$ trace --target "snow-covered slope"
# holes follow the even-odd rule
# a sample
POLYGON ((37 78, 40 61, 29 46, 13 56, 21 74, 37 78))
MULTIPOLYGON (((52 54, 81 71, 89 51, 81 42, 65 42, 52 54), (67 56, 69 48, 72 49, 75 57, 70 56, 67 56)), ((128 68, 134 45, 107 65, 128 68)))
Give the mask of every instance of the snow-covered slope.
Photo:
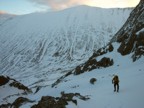
MULTIPOLYGON (((87 62, 79 66, 81 68, 79 69, 75 69, 71 75, 66 75, 67 77, 64 76, 57 80, 60 83, 58 83, 51 88, 52 87, 43 88, 33 96, 31 96, 31 99, 35 99, 37 97, 46 96, 48 95, 58 97, 56 96, 60 96, 61 92, 63 91, 67 93, 79 93, 85 96, 89 96, 90 99, 86 101, 86 102, 76 98, 78 102, 78 104, 76 105, 70 102, 69 103, 66 107, 69 108, 97 108, 95 107, 102 108, 137 108, 135 107, 142 108, 144 105, 144 94, 142 93, 144 90, 144 86, 140 83, 144 82, 144 58, 143 53, 140 53, 140 57, 134 62, 133 61, 132 54, 133 56, 133 51, 136 51, 135 48, 129 53, 125 55, 121 54, 118 50, 123 42, 117 42, 117 40, 112 39, 112 42, 105 47, 102 48, 97 51, 91 56, 87 62), (113 92, 114 88, 112 83, 112 79, 114 75, 118 75, 120 80, 120 88, 119 93, 115 92, 113 92), (104 58, 109 58, 113 61, 113 65, 109 65, 109 60, 104 61, 104 63, 99 62, 104 58), (90 80, 93 78, 97 79, 95 83, 91 85, 90 80), (81 71, 83 72, 78 74, 80 75, 75 75, 76 71, 81 71)), ((129 19, 128 18, 129 23, 125 22, 127 23, 122 27, 118 33, 126 27, 127 27, 131 24, 131 28, 126 30, 121 33, 126 34, 130 34, 128 38, 132 38, 134 34, 138 37, 133 40, 129 39, 128 42, 131 43, 136 42, 136 47, 137 45, 139 49, 144 47, 143 40, 144 32, 143 27, 143 22, 144 20, 137 20, 141 18, 144 14, 143 13, 144 4, 143 0, 140 3, 131 14, 133 14, 133 18, 131 15, 129 19), (130 22, 134 20, 135 20, 135 24, 130 22), (138 38, 142 39, 139 41, 136 39, 138 38), (141 21, 142 23, 138 23, 141 21)), ((126 41, 125 37, 124 39, 124 43, 126 41)), ((117 33, 115 37, 116 38, 117 37, 117 33)), ((143 50, 140 51, 143 52, 143 50)))
MULTIPOLYGON (((30 108, 28 107, 35 108, 59 108, 59 106, 55 107, 61 100, 62 108, 69 108, 125 108, 143 108, 144 104, 144 93, 143 95, 144 87, 141 82, 144 82, 144 60, 143 53, 134 63, 132 57, 133 51, 125 55, 121 54, 118 50, 122 43, 117 41, 117 33, 115 37, 111 43, 97 51, 92 55, 87 62, 81 65, 81 70, 84 69, 83 66, 87 68, 85 72, 76 75, 76 69, 65 75, 56 80, 57 84, 53 86, 50 84, 54 81, 51 80, 41 83, 41 85, 36 84, 28 86, 32 89, 33 93, 25 95, 19 94, 26 99, 32 100, 33 101, 21 104, 20 108, 30 108), (119 93, 113 91, 112 79, 115 74, 119 75, 120 83, 120 88, 119 93), (113 65, 109 65, 109 60, 107 59, 104 60, 104 63, 98 62, 104 58, 109 58, 113 60, 113 65), (95 83, 91 85, 90 80, 93 78, 97 79, 95 83), (88 100, 81 100, 85 95, 88 100), (73 97, 74 93, 76 96, 73 97), (71 102, 71 97, 73 99, 71 102), (70 101, 65 101, 69 99, 70 101)), ((143 34, 144 30, 140 28, 138 31, 138 25, 134 26, 135 24, 130 23, 132 27, 137 28, 137 31, 130 30, 129 34, 134 34, 138 37, 140 37, 141 41, 133 41, 138 43, 136 44, 142 48, 143 48, 143 34)), ((143 16, 143 12, 138 15, 135 14, 142 10, 143 10, 144 4, 143 0, 140 3, 136 8, 137 11, 133 11, 134 18, 130 17, 132 21, 136 18, 135 15, 139 18, 139 16, 143 16)), ((7 102, 12 102, 16 103, 12 99, 16 98, 16 96, 8 98, 5 100, 1 99, 0 104, 6 104, 8 106, 12 105, 7 102)), ((129 25, 129 22, 123 26, 119 32, 123 29, 129 25)), ((141 24, 138 19, 134 23, 141 24)), ((133 37, 133 35, 129 35, 129 38, 133 37)), ((56 73, 54 77, 60 74, 56 73)), ((127 30, 122 33, 127 33, 127 30)), ((6 93, 9 94, 9 92, 6 93)))
MULTIPOLYGON (((23 104, 20 108, 29 108, 38 103, 42 98, 42 96, 47 96, 60 97, 61 95, 62 90, 66 93, 79 93, 84 96, 88 96, 90 99, 86 101, 84 101, 76 97, 73 99, 77 100, 77 105, 72 102, 68 102, 68 104, 66 108, 95 108, 95 107, 102 108, 136 108, 136 107, 141 108, 144 106, 143 99, 144 101, 144 94, 143 96, 144 86, 141 84, 144 80, 144 66, 143 68, 144 62, 144 57, 139 60, 133 63, 131 57, 131 55, 123 56, 119 53, 117 53, 117 48, 121 45, 117 43, 113 43, 114 49, 114 51, 106 54, 95 59, 99 60, 104 57, 109 57, 114 59, 114 65, 110 67, 106 68, 98 69, 87 72, 80 75, 71 75, 60 81, 62 82, 58 84, 58 85, 52 88, 47 82, 47 86, 40 85, 42 86, 38 88, 40 89, 35 93, 35 88, 32 89, 34 93, 26 95, 19 94, 23 97, 31 100, 35 102, 33 103, 27 103, 23 104), (119 93, 115 92, 113 92, 114 89, 112 83, 112 79, 115 74, 119 75, 120 83, 120 88, 119 93), (95 78, 98 80, 93 84, 91 84, 90 81, 91 78, 95 78)), ((15 96, 7 98, 7 101, 3 100, 0 103, 3 104, 7 104, 7 102, 14 102, 14 98, 15 99, 20 96, 15 96)), ((10 93, 11 92, 7 92, 8 88, 4 91, 7 91, 6 95, 10 93)), ((47 103, 43 103, 44 106, 47 103)), ((45 107, 43 106, 43 108, 47 108, 45 107)), ((38 108, 40 107, 36 107, 34 108, 38 108)))
POLYGON ((1 74, 10 76, 26 84, 29 84, 37 81, 37 82, 45 80, 50 80, 51 76, 54 78, 56 77, 52 76, 56 73, 60 73, 67 72, 88 59, 92 55, 93 51, 107 44, 112 37, 120 27, 121 27, 128 17, 132 9, 106 9, 84 6, 80 6, 57 12, 41 13, 37 13, 26 15, 18 16, 1 24, 0 29, 0 72, 1 74))
MULTIPOLYGON (((102 108, 135 108, 137 107, 142 108, 144 105, 144 96, 142 92, 144 91, 144 86, 140 83, 144 81, 144 66, 143 68, 144 62, 144 58, 140 60, 133 63, 131 59, 131 55, 130 55, 123 57, 121 54, 117 53, 117 48, 118 48, 120 44, 114 43, 113 42, 113 46, 115 46, 114 51, 110 53, 105 54, 104 56, 106 57, 110 57, 114 59, 114 65, 110 67, 106 68, 93 70, 76 76, 72 75, 64 79, 61 83, 56 86, 56 88, 42 88, 36 95, 32 96, 32 99, 36 97, 46 96, 48 95, 58 97, 56 96, 60 96, 61 91, 65 91, 67 93, 77 93, 77 92, 83 95, 88 95, 90 99, 87 101, 83 101, 78 99, 78 105, 72 104, 74 103, 69 103, 69 105, 65 108, 97 108, 95 107, 102 108), (115 74, 119 75, 120 83, 120 89, 119 93, 117 93, 113 92, 114 88, 113 89, 112 79, 115 74), (94 85, 90 83, 90 78, 96 78, 97 80, 94 85)), ((101 59, 103 56, 101 56, 96 59, 101 59)))
POLYGON ((0 17, 0 26, 4 23, 8 21, 9 20, 10 20, 17 15, 7 14, 2 14, 1 12, 0 17))

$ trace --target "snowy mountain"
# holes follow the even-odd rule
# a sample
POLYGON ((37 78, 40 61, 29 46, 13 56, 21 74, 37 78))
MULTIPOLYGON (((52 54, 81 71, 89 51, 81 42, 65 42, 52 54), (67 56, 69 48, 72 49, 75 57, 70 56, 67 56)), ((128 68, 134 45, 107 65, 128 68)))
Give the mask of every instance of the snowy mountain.
POLYGON ((3 75, 7 75, 18 80, 27 85, 49 82, 50 80, 54 80, 65 73, 70 71, 80 64, 85 62, 93 53, 95 51, 99 48, 106 45, 112 37, 119 29, 124 23, 132 10, 131 8, 125 9, 105 9, 93 7, 83 6, 76 7, 57 12, 40 13, 36 13, 25 15, 18 16, 5 20, 0 19, 4 23, 1 23, 0 28, 0 73, 3 75), (55 75, 57 73, 60 75, 55 75))
MULTIPOLYGON (((24 78, 28 81, 20 81, 28 86, 28 91, 20 90, 14 86, 11 88, 10 86, 13 81, 16 82, 12 79, 7 77, 0 77, 0 91, 1 89, 0 97, 0 101, 1 107, 7 108, 11 107, 30 108, 97 108, 143 108, 144 104, 144 93, 143 95, 144 87, 142 84, 144 81, 144 22, 143 18, 144 14, 144 1, 141 0, 139 4, 131 13, 125 24, 122 27, 110 41, 106 40, 108 44, 104 45, 98 50, 94 49, 94 53, 88 56, 88 51, 84 50, 87 57, 85 55, 85 60, 78 63, 77 59, 68 59, 64 57, 66 53, 60 57, 59 52, 55 54, 56 48, 55 50, 51 49, 56 56, 48 55, 48 51, 46 54, 46 48, 50 48, 48 46, 45 48, 49 39, 47 36, 43 35, 44 39, 48 39, 45 41, 37 41, 32 47, 33 41, 30 41, 34 36, 25 39, 22 35, 24 41, 16 40, 21 38, 13 34, 14 38, 10 37, 11 41, 7 41, 11 44, 8 47, 9 50, 12 46, 11 45, 18 45, 9 51, 14 52, 20 48, 24 49, 21 52, 11 53, 3 59, 4 64, 3 63, 3 67, 6 66, 9 70, 1 71, 4 75, 14 75, 11 77, 19 77, 19 75, 22 75, 20 78, 24 78), (70 71, 59 74, 64 69, 58 69, 55 74, 51 73, 45 73, 44 69, 51 69, 48 67, 40 67, 48 63, 47 55, 49 57, 52 63, 51 68, 56 68, 62 66, 70 71), (120 82, 120 89, 118 93, 113 91, 112 79, 115 74, 119 76, 120 82), (28 57, 26 63, 23 68, 19 65, 15 67, 15 62, 19 63, 21 59, 21 61, 28 56, 29 56, 29 60, 28 57), (20 72, 15 75, 16 71, 16 69, 26 69, 21 72, 25 72, 25 77, 20 72), (26 47, 23 42, 27 42, 29 40, 29 47, 26 47), (33 65, 31 64, 34 62, 30 62, 32 58, 37 58, 33 65), (10 60, 14 60, 9 66, 9 61, 5 62, 4 61, 4 60, 10 60), (40 42, 39 47, 35 51, 35 46, 40 42), (27 53, 23 53, 25 52, 24 46, 29 49, 27 53), (66 62, 62 62, 59 65, 59 60, 65 60, 66 62), (91 83, 91 79, 95 79, 95 83, 91 83), (73 64, 73 67, 77 66, 75 69, 71 68, 71 64, 73 64), (9 73, 10 69, 15 71, 15 72, 9 73), (32 51, 37 52, 36 55, 32 51), (64 63, 69 66, 64 66, 64 63), (31 66, 27 68, 28 64, 31 66), (42 72, 39 74, 36 72, 42 72), (32 74, 36 77, 34 77, 30 74, 32 74), (42 80, 39 80, 41 76, 42 80), (17 44, 12 44, 14 42, 17 44), (27 92, 31 91, 32 93, 27 92), (21 44, 17 43, 21 42, 21 44), (29 55, 31 54, 34 56, 29 55), (43 74, 40 76, 38 75, 43 74)), ((9 53, 3 47, 3 51, 0 56, 4 57, 2 56, 9 53)), ((5 36, 5 39, 3 35, 3 40, 1 45, 5 46, 7 42, 5 36)), ((36 40, 43 39, 40 35, 34 39, 36 40)), ((25 88, 25 86, 21 84, 16 81, 18 83, 13 85, 21 85, 25 88)), ((7 24, 5 23, 2 29, 3 31, 7 24)), ((61 45, 62 40, 60 37, 59 45, 61 45)), ((50 39, 56 40, 53 35, 50 39)), ((51 43, 52 48, 54 48, 53 45, 55 43, 51 43)), ((7 23, 12 23, 15 19, 7 23)), ((16 19, 20 20, 18 16, 16 19)), ((64 47, 68 49, 68 46, 64 47)), ((76 41, 73 42, 76 44, 76 41)), ((22 16, 19 17, 24 18, 22 16)), ((24 64, 23 62, 20 63, 24 64)), ((29 32, 26 33, 29 34, 29 32)))
POLYGON ((17 15, 8 14, 0 13, 0 26, 4 23, 8 21, 9 20, 10 20, 17 15))
MULTIPOLYGON (((89 60, 82 64, 78 66, 77 67, 71 74, 66 77, 61 77, 55 84, 54 82, 54 87, 52 93, 56 93, 58 90, 60 95, 60 91, 65 91, 66 93, 73 92, 71 93, 78 92, 82 94, 87 95, 91 98, 86 102, 82 102, 84 101, 78 100, 78 104, 77 106, 71 103, 66 107, 69 108, 89 108, 87 107, 94 108, 96 107, 101 108, 134 108, 138 107, 141 108, 144 106, 143 99, 144 101, 144 96, 142 92, 144 88, 141 84, 144 80, 144 24, 144 1, 142 0, 141 0, 138 6, 133 10, 128 19, 121 29, 119 30, 111 41, 108 45, 96 51, 89 59, 89 60), (114 75, 118 75, 120 79, 120 89, 119 93, 117 93, 113 92, 113 85, 111 84, 112 79, 114 75), (91 79, 95 79, 94 78, 96 79, 94 85, 90 83, 91 79)), ((43 90, 38 93, 42 94, 46 89, 43 89, 43 90)), ((52 94, 56 97, 57 95, 52 94)))

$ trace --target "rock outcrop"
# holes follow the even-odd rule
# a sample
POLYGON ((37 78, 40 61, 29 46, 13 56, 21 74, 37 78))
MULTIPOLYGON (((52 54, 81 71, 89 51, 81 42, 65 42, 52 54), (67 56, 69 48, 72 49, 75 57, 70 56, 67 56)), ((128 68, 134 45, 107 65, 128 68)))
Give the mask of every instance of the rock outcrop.
POLYGON ((113 65, 114 63, 113 59, 112 59, 108 57, 103 57, 101 60, 97 61, 96 57, 103 55, 109 52, 112 52, 114 48, 113 48, 112 44, 108 44, 107 46, 100 49, 94 53, 93 54, 89 59, 88 61, 83 64, 76 67, 74 74, 77 75, 78 75, 85 72, 93 70, 93 69, 104 68, 108 67, 113 65))
POLYGON ((120 55, 126 55, 132 53, 134 54, 132 55, 133 61, 135 61, 143 55, 144 55, 144 0, 141 0, 140 2, 135 9, 131 12, 130 16, 122 28, 120 29, 112 40, 113 41, 111 42, 116 41, 120 43, 120 47, 118 48, 118 52, 122 54, 120 55))
POLYGON ((4 76, 0 76, 0 86, 7 84, 9 82, 9 78, 4 76))
POLYGON ((76 97, 80 99, 85 101, 89 99, 87 96, 82 96, 78 93, 67 93, 61 92, 61 97, 57 97, 47 96, 43 96, 39 102, 38 103, 38 104, 32 106, 31 108, 66 108, 66 105, 68 105, 68 102, 73 102, 76 106, 77 104, 77 100, 73 98, 76 97))

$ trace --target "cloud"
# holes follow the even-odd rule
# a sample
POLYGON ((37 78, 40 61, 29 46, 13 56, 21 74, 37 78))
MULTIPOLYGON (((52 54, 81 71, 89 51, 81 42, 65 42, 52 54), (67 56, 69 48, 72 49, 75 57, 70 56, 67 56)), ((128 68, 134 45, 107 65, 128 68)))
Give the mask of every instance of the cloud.
POLYGON ((49 6, 51 9, 56 10, 64 9, 70 7, 77 5, 85 4, 89 1, 91 0, 28 0, 30 1, 38 4, 45 5, 49 6))
POLYGON ((7 15, 16 15, 11 13, 10 13, 6 11, 0 10, 0 15, 4 14, 7 15))
POLYGON ((53 10, 59 10, 74 6, 79 5, 87 5, 92 6, 103 7, 107 8, 114 7, 133 7, 137 5, 140 0, 30 0, 28 1, 34 2, 34 3, 48 6, 53 10))
POLYGON ((7 14, 7 12, 2 10, 0 10, 0 14, 7 14))

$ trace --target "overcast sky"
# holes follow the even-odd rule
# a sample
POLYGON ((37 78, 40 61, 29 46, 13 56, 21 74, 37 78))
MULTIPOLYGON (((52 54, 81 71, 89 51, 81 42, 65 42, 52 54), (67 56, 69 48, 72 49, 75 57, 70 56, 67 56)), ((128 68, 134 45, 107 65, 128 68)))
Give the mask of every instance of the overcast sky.
POLYGON ((60 10, 71 7, 79 5, 85 5, 99 7, 108 8, 112 8, 121 7, 119 8, 128 7, 134 7, 138 4, 140 0, 0 0, 0 13, 4 13, 19 14, 26 14, 34 12, 49 11, 55 11, 60 10))

